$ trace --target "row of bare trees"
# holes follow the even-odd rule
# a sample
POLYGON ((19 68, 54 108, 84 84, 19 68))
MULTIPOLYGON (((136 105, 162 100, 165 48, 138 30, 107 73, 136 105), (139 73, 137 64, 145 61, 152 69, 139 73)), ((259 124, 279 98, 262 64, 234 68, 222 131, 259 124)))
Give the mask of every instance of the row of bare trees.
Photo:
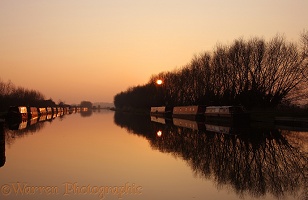
POLYGON ((5 82, 1 80, 0 81, 0 111, 6 111, 9 107, 10 106, 26 105, 27 106, 36 105, 43 102, 46 103, 55 103, 50 100, 47 101, 49 102, 44 101, 44 96, 41 92, 35 90, 27 89, 23 87, 18 87, 14 85, 11 81, 5 82))
POLYGON ((171 106, 200 104, 203 105, 243 105, 247 107, 274 107, 285 101, 291 100, 296 101, 307 99, 308 67, 308 32, 304 32, 301 36, 301 43, 297 44, 289 42, 283 37, 278 35, 268 41, 261 38, 253 38, 249 40, 245 40, 241 38, 236 40, 230 45, 217 45, 212 53, 203 53, 194 57, 190 63, 180 69, 169 72, 163 72, 157 75, 153 75, 148 83, 142 86, 133 87, 124 92, 117 94, 114 99, 115 106, 118 108, 128 107, 139 108, 149 108, 150 106, 167 105, 171 106), (163 80, 163 85, 155 85, 157 79, 163 80))

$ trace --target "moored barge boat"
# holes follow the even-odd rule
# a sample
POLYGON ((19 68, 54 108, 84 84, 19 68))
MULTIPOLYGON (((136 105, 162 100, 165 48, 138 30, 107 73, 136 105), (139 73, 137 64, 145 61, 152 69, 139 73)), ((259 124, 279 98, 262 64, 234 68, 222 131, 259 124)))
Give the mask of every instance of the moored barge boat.
POLYGON ((40 107, 42 108, 38 108, 40 116, 45 115, 47 115, 47 109, 44 107, 40 107))
POLYGON ((206 107, 201 105, 196 105, 194 106, 178 106, 173 108, 173 117, 178 118, 183 118, 195 120, 199 120, 204 119, 204 113, 206 109, 206 107))
POLYGON ((249 113, 246 112, 242 106, 210 106, 206 107, 205 113, 204 113, 207 120, 211 120, 212 119, 216 120, 229 121, 236 122, 240 121, 242 122, 247 121, 247 123, 250 119, 249 113))
POLYGON ((25 120, 28 120, 28 112, 27 107, 21 106, 11 106, 8 111, 7 118, 10 121, 14 121, 21 122, 25 120))
POLYGON ((39 121, 41 122, 46 120, 47 116, 47 109, 45 108, 38 108, 39 112, 39 121))
POLYGON ((51 116, 53 111, 52 107, 48 107, 46 108, 47 114, 51 114, 51 116))
POLYGON ((57 116, 57 108, 56 107, 52 107, 52 118, 56 118, 57 116))
POLYGON ((69 114, 76 113, 76 107, 70 107, 69 110, 69 114))
POLYGON ((163 106, 159 107, 151 107, 150 115, 164 117, 171 117, 172 115, 172 108, 170 107, 163 106))
POLYGON ((244 111, 244 108, 241 106, 208 106, 207 108, 206 106, 205 114, 206 116, 223 117, 231 117, 242 116, 246 114, 244 111))
POLYGON ((59 117, 63 115, 64 114, 63 110, 65 110, 61 107, 57 107, 57 117, 59 117))
POLYGON ((27 107, 28 111, 28 117, 29 119, 33 119, 38 118, 38 114, 39 114, 37 107, 27 107))

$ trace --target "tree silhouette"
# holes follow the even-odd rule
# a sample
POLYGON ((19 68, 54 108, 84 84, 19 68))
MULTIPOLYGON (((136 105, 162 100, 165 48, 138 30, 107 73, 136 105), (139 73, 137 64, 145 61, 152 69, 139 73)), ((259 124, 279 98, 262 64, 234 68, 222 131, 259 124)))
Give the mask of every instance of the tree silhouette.
POLYGON ((230 45, 217 45, 212 53, 203 53, 194 57, 190 63, 180 69, 169 72, 163 72, 152 76, 147 84, 140 86, 131 87, 127 91, 117 94, 114 99, 114 103, 117 108, 135 108, 148 109, 152 106, 164 105, 169 106, 192 105, 243 105, 248 108, 255 107, 275 107, 286 100, 300 100, 307 97, 308 69, 307 64, 308 62, 307 31, 301 37, 301 45, 285 41, 284 37, 278 35, 268 41, 256 37, 246 41, 241 38, 236 40, 230 45), (163 80, 163 84, 159 86, 155 84, 158 79, 163 80))
POLYGON ((89 109, 87 110, 91 110, 93 106, 93 104, 89 101, 81 101, 80 106, 80 107, 87 108, 89 109))
POLYGON ((0 78, 0 111, 7 111, 10 106, 38 106, 42 105, 49 106, 55 105, 56 104, 52 101, 48 100, 44 101, 44 96, 41 92, 34 90, 27 89, 22 87, 17 87, 10 81, 6 82, 2 82, 0 78))

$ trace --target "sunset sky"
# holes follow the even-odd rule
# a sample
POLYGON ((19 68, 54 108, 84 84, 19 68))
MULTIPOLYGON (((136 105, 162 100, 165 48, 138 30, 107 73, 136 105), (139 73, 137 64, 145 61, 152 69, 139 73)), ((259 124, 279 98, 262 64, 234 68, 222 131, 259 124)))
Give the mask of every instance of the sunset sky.
POLYGON ((308 28, 308 0, 302 0, 205 0, 0 0, 0 79, 5 82, 11 80, 15 85, 37 90, 43 93, 47 99, 52 98, 56 103, 60 100, 70 104, 78 103, 82 100, 112 102, 114 95, 130 87, 147 83, 151 75, 181 67, 190 62, 194 55, 207 51, 212 51, 217 43, 227 44, 240 37, 247 39, 256 36, 269 39, 279 33, 284 35, 288 41, 298 42, 300 34, 308 28))

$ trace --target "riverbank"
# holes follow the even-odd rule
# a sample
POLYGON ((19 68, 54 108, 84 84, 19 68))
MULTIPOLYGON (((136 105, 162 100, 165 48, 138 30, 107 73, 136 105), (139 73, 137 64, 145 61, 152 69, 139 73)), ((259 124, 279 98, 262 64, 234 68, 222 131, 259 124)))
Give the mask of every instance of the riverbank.
POLYGON ((4 119, 6 117, 7 113, 8 112, 4 112, 0 111, 0 119, 4 119))
POLYGON ((297 119, 308 118, 308 111, 307 109, 295 108, 293 109, 287 108, 283 109, 255 109, 248 111, 250 113, 250 117, 251 121, 262 122, 274 123, 276 118, 293 118, 297 119))
POLYGON ((118 112, 130 113, 137 114, 141 114, 148 115, 150 114, 150 110, 146 109, 139 109, 129 108, 125 108, 121 109, 113 107, 114 108, 110 108, 110 110, 118 112))
MULTIPOLYGON (((251 122, 256 122, 267 123, 271 124, 275 122, 275 119, 280 118, 287 118, 298 119, 300 120, 308 118, 308 109, 298 108, 267 108, 269 109, 261 108, 257 108, 250 110, 246 111, 250 114, 250 118, 251 122)), ((123 109, 114 108, 110 109, 117 112, 125 112, 137 114, 141 114, 148 115, 150 114, 150 110, 146 109, 139 109, 127 108, 123 109)))

